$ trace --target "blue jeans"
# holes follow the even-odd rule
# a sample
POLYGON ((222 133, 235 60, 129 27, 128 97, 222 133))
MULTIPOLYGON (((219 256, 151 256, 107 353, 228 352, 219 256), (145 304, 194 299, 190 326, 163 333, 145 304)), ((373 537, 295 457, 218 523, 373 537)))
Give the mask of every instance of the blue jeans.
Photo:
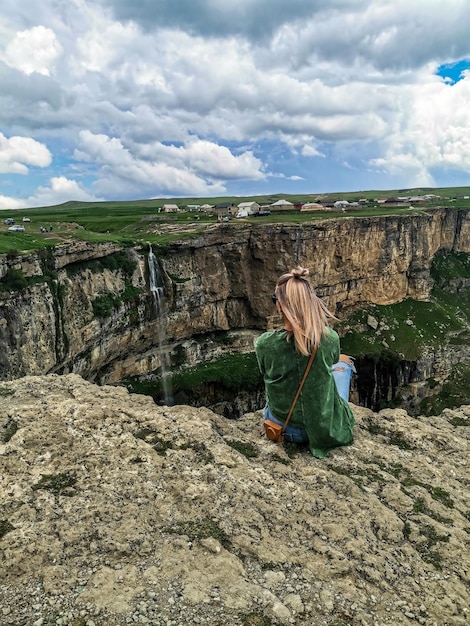
POLYGON ((333 375, 339 395, 343 399, 347 402, 349 398, 349 392, 351 379, 353 373, 356 373, 356 369, 353 362, 349 356, 349 362, 341 360, 332 366, 332 371, 333 375))
MULTIPOLYGON (((349 397, 349 391, 352 374, 356 372, 354 364, 351 359, 349 362, 341 360, 334 364, 332 368, 332 372, 339 395, 347 402, 349 397)), ((303 443, 308 443, 308 438, 305 428, 288 424, 284 432, 285 441, 302 444, 303 443)), ((282 426, 283 422, 275 418, 272 414, 267 404, 264 408, 264 420, 268 419, 282 426)))

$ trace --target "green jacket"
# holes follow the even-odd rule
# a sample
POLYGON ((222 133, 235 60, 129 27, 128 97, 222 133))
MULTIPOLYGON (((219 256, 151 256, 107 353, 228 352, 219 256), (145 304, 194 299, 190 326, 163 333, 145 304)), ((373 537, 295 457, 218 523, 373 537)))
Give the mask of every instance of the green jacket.
MULTIPOLYGON (((290 425, 305 428, 308 436, 311 454, 322 459, 330 450, 340 446, 349 445, 354 441, 352 432, 355 420, 348 404, 339 396, 332 373, 332 366, 339 360, 340 346, 338 334, 330 327, 327 333, 322 339, 308 375, 289 422, 290 425)), ((282 422, 286 419, 302 378, 309 359, 296 351, 293 338, 288 341, 286 330, 264 332, 255 342, 255 350, 260 370, 265 381, 266 401, 273 416, 282 422)))

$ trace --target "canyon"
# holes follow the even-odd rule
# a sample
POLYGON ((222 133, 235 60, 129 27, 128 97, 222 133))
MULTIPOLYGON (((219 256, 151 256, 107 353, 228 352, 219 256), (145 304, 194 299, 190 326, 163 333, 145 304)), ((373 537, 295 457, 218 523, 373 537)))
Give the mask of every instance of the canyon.
MULTIPOLYGON (((149 290, 148 245, 125 247, 112 243, 91 243, 72 240, 52 248, 28 254, 9 253, 0 257, 0 285, 17 273, 25 280, 21 287, 0 290, 0 380, 9 380, 28 375, 76 373, 88 380, 104 384, 160 370, 165 356, 172 367, 197 365, 228 352, 250 352, 256 335, 276 323, 270 296, 278 276, 298 264, 309 268, 314 288, 340 320, 346 320, 352 312, 369 305, 388 305, 408 299, 428 301, 432 289, 431 264, 437 254, 468 253, 470 249, 470 222, 468 210, 434 209, 403 216, 348 217, 297 224, 217 224, 187 239, 153 246, 166 299, 164 315, 156 309, 149 290)), ((427 364, 427 376, 433 375, 433 367, 427 364)))

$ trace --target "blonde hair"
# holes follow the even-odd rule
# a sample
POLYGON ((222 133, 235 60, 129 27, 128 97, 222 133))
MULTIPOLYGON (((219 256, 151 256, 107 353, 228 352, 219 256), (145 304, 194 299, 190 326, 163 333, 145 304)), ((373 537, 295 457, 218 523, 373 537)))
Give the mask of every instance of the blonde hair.
POLYGON ((282 313, 293 329, 288 332, 288 338, 294 337, 295 346, 297 351, 306 356, 317 351, 322 337, 327 331, 329 318, 335 317, 317 295, 307 279, 309 271, 302 267, 298 266, 289 273, 283 274, 276 283, 275 294, 282 309, 282 313))

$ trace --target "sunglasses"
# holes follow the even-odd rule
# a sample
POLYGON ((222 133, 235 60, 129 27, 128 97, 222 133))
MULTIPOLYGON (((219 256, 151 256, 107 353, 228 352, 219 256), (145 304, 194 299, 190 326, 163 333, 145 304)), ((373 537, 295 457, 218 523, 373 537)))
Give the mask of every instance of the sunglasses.
POLYGON ((273 304, 275 304, 278 300, 277 296, 274 293, 271 297, 273 304))

